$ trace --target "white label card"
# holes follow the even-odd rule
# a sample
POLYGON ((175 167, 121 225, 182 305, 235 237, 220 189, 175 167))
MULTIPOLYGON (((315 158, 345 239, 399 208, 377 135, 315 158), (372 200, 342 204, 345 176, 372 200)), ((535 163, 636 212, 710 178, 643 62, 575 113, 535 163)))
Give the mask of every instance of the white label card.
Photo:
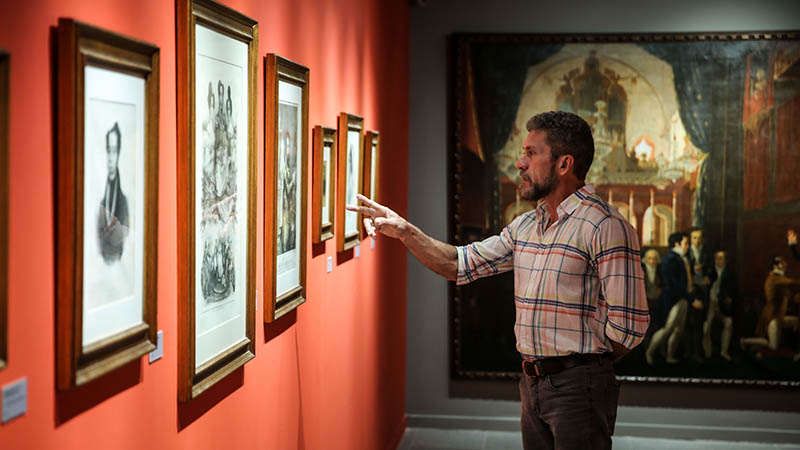
POLYGON ((11 420, 24 414, 27 410, 27 377, 26 377, 2 387, 2 422, 6 423, 11 420))

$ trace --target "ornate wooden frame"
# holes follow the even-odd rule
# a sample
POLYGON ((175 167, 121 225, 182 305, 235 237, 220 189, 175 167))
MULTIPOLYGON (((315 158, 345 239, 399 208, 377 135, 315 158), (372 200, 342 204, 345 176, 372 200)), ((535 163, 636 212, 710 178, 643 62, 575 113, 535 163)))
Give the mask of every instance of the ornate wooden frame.
POLYGON ((177 121, 178 237, 179 351, 178 362, 178 396, 180 401, 189 401, 255 357, 255 320, 256 172, 256 96, 258 25, 255 20, 212 0, 177 0, 177 121), (198 368, 195 363, 195 301, 195 268, 196 264, 195 245, 197 226, 195 222, 195 124, 195 28, 198 24, 231 38, 245 43, 248 47, 247 77, 248 82, 247 178, 248 201, 246 214, 240 215, 247 224, 246 287, 245 291, 246 313, 246 337, 198 368))
POLYGON ((268 54, 265 59, 265 175, 264 193, 265 222, 264 231, 264 248, 265 262, 264 267, 265 293, 269 294, 270 302, 265 295, 264 322, 271 322, 292 310, 306 301, 306 285, 307 201, 308 196, 307 181, 309 72, 308 68, 274 54, 268 54), (279 85, 281 81, 300 87, 302 91, 302 99, 301 112, 302 120, 300 137, 301 163, 298 167, 300 179, 296 185, 301 189, 300 216, 300 222, 297 226, 300 234, 299 261, 299 285, 278 297, 276 276, 277 258, 277 183, 279 179, 278 148, 279 143, 278 136, 279 85))
MULTIPOLYGON (((347 157, 348 131, 358 131, 360 141, 357 147, 359 152, 359 166, 363 168, 364 158, 364 148, 363 144, 364 136, 363 117, 342 112, 339 117, 338 124, 337 174, 336 193, 336 229, 340 231, 337 234, 337 251, 341 252, 354 247, 359 244, 363 226, 360 213, 356 221, 357 232, 345 235, 345 220, 346 188, 348 183, 346 165, 347 157)), ((358 179, 355 185, 357 189, 363 188, 362 182, 363 170, 356 171, 358 179)))
POLYGON ((84 384, 146 354, 155 348, 157 340, 157 264, 159 104, 160 50, 153 45, 72 20, 61 18, 58 27, 58 88, 57 231, 56 378, 58 390, 67 390, 84 384), (87 64, 140 77, 145 80, 145 202, 144 238, 142 323, 86 347, 82 345, 83 321, 83 285, 84 159, 84 70, 87 64))
POLYGON ((313 129, 313 178, 312 201, 312 238, 314 243, 324 242, 334 236, 334 230, 335 200, 334 189, 336 185, 336 149, 337 133, 336 129, 318 126, 313 129), (330 146, 330 163, 328 169, 328 177, 331 187, 328 197, 329 216, 331 220, 325 223, 322 222, 322 165, 324 146, 330 146))

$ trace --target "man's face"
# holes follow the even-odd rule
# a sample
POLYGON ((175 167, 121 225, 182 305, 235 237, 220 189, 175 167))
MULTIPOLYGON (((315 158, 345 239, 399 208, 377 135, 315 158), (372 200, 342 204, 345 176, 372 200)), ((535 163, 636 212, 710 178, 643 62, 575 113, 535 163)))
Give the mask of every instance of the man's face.
POLYGON ((720 251, 715 254, 715 266, 719 268, 723 268, 726 264, 726 256, 725 252, 720 251))
POLYGON ((107 163, 108 175, 109 179, 113 180, 115 178, 117 170, 119 153, 119 143, 117 138, 115 134, 110 135, 110 141, 107 145, 107 163))
POLYGON ((555 173, 555 163, 552 159, 550 147, 545 142, 547 132, 534 130, 530 132, 524 141, 522 153, 515 166, 520 172, 521 181, 519 186, 519 190, 522 198, 528 201, 537 201, 547 196, 554 190, 558 183, 555 173))
POLYGON ((787 265, 786 261, 782 258, 778 257, 776 263, 776 268, 781 271, 785 271, 787 265))
POLYGON ((655 267, 658 263, 658 252, 654 250, 650 250, 646 253, 645 258, 645 264, 651 267, 655 267))
POLYGON ((695 247, 702 247, 703 243, 703 232, 700 230, 696 230, 691 232, 691 245, 695 247))
POLYGON ((676 243, 676 247, 680 248, 684 255, 686 255, 688 251, 689 247, 689 238, 684 236, 680 243, 676 243))

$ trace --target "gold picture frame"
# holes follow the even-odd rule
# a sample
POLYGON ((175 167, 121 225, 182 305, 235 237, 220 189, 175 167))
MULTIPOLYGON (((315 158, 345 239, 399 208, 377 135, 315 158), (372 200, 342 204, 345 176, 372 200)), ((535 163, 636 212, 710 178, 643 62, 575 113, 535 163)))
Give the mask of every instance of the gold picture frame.
POLYGON ((265 294, 264 322, 272 322, 305 302, 306 298, 307 182, 309 68, 274 54, 268 54, 265 59, 265 175, 265 212, 264 247, 265 260, 264 269, 265 291, 270 301, 265 294))
MULTIPOLYGON (((378 191, 379 169, 380 135, 378 131, 372 130, 366 132, 364 136, 364 156, 363 179, 363 184, 362 191, 365 196, 376 202, 380 202, 377 195, 378 191)), ((366 231, 363 236, 366 237, 366 231)))
POLYGON ((337 129, 320 126, 316 126, 313 131, 313 167, 312 222, 312 240, 315 244, 323 242, 334 236, 335 195, 333 189, 336 184, 336 171, 337 129))
POLYGON ((337 191, 336 206, 337 252, 342 252, 350 249, 359 244, 362 230, 361 218, 359 214, 345 210, 345 204, 357 204, 356 194, 360 192, 363 187, 362 183, 364 155, 363 146, 363 117, 342 112, 339 116, 337 138, 337 191))
POLYGON ((63 17, 58 24, 58 117, 56 291, 56 385, 59 390, 70 390, 110 372, 155 349, 157 338, 157 273, 159 76, 160 54, 158 47, 63 17))
POLYGON ((255 356, 255 319, 256 167, 256 91, 258 25, 255 20, 212 0, 179 0, 177 4, 178 184, 178 276, 179 316, 178 397, 183 403, 195 398, 255 356), (205 97, 208 107, 198 104, 205 97))

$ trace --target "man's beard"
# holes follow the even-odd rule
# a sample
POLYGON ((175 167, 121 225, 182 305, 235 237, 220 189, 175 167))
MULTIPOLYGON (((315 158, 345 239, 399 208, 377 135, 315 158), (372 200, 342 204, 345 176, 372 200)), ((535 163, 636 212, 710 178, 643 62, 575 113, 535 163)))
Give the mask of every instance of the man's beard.
POLYGON ((552 164, 548 175, 542 183, 533 182, 530 178, 526 178, 531 185, 531 189, 524 190, 520 189, 520 195, 523 200, 535 202, 545 197, 554 191, 558 183, 558 181, 555 175, 554 166, 552 164))

